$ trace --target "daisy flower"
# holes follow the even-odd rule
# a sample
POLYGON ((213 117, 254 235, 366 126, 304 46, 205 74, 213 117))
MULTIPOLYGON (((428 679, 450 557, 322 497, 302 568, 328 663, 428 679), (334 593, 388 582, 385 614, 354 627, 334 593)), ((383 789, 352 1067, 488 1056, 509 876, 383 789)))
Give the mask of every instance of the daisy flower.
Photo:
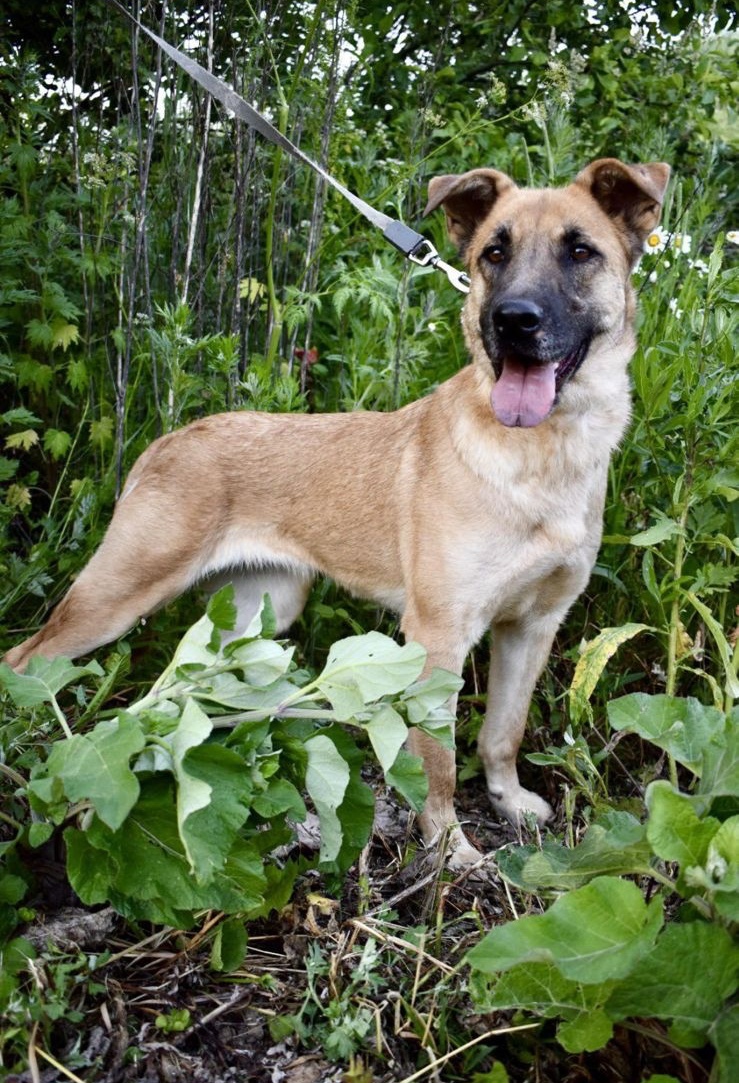
POLYGON ((678 233, 673 236, 672 245, 676 252, 680 252, 686 254, 690 252, 692 241, 691 235, 678 233))
POLYGON ((734 244, 739 245, 739 230, 731 230, 726 233, 726 240, 730 243, 734 244))
POLYGON ((644 252, 649 253, 656 254, 664 251, 668 242, 670 235, 663 227, 658 227, 648 235, 644 243, 644 252))

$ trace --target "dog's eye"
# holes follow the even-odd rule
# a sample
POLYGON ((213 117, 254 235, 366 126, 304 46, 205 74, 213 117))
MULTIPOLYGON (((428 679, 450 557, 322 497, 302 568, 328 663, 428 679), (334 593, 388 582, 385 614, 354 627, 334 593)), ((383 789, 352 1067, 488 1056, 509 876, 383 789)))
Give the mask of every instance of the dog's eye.
POLYGON ((595 255, 594 250, 587 245, 580 243, 571 246, 570 251, 570 258, 575 262, 585 262, 591 259, 595 255))
POLYGON ((483 253, 484 257, 489 263, 496 264, 502 263, 506 257, 505 249, 500 245, 494 245, 487 248, 483 253))

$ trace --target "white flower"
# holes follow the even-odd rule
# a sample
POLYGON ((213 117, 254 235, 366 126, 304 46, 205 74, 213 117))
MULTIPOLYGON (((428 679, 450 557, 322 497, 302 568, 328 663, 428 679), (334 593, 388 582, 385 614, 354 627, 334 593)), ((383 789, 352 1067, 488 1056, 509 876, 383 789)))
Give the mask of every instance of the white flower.
POLYGON ((669 301, 669 307, 670 309, 677 319, 681 319, 683 315, 683 310, 678 307, 677 300, 676 298, 671 298, 669 301))
POLYGON ((670 234, 661 227, 658 227, 648 235, 644 243, 644 252, 656 254, 664 251, 669 239, 670 234))
POLYGON ((686 254, 691 250, 692 239, 691 235, 678 233, 674 235, 672 242, 675 251, 686 254))
POLYGON ((656 283, 658 279, 658 276, 656 271, 652 271, 648 277, 649 281, 653 283, 656 283))
POLYGON ((726 233, 726 241, 732 244, 739 245, 739 230, 731 230, 726 233))
POLYGON ((691 268, 696 271, 701 277, 709 272, 709 265, 702 259, 697 259, 695 260, 689 261, 691 268))

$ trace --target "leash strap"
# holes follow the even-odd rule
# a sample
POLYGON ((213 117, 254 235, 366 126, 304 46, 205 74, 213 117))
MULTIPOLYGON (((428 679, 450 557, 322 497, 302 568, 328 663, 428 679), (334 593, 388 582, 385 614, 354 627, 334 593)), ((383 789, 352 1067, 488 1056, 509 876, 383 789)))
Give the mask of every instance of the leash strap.
POLYGON ((308 166, 347 200, 374 226, 382 231, 384 237, 410 261, 420 266, 430 266, 444 272, 454 287, 466 294, 469 290, 469 277, 442 260, 432 243, 420 233, 374 208, 348 189, 284 135, 263 116, 223 81, 145 26, 117 0, 106 0, 110 5, 116 8, 194 80, 238 119, 253 127, 265 138, 308 166))

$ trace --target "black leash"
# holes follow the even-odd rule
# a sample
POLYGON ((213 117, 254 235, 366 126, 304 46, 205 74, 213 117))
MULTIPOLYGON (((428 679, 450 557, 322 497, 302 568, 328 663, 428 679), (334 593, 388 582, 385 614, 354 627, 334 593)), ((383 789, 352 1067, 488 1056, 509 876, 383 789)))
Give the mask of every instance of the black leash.
POLYGON ((117 0, 108 0, 109 4, 126 16, 136 27, 146 35, 181 68, 238 119, 251 126, 267 139, 313 170, 346 199, 374 226, 382 231, 384 237, 410 261, 420 266, 430 266, 445 273, 452 284, 463 293, 469 292, 469 276, 445 262, 428 239, 403 223, 377 210, 349 190, 332 176, 319 164, 302 151, 224 82, 146 27, 117 0))

